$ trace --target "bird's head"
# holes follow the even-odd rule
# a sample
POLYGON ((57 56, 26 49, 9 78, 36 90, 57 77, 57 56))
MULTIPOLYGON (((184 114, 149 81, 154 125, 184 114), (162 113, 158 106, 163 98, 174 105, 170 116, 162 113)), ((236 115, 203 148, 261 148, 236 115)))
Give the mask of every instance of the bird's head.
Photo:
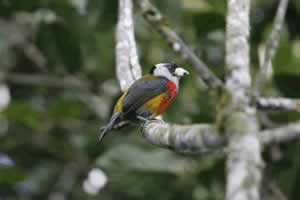
POLYGON ((178 82, 180 78, 185 76, 189 74, 189 72, 183 68, 182 68, 178 65, 174 63, 159 63, 154 66, 151 71, 151 74, 155 76, 161 76, 173 81, 174 80, 178 80, 178 82))

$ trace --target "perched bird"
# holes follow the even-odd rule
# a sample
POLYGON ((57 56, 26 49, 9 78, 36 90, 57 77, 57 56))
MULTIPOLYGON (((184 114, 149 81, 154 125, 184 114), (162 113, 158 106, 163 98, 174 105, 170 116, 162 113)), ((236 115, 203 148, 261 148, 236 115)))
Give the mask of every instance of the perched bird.
POLYGON ((145 75, 139 79, 134 82, 129 88, 118 100, 114 108, 114 111, 110 119, 109 123, 105 126, 101 128, 101 133, 98 142, 100 142, 106 134, 119 124, 121 124, 127 121, 132 122, 137 122, 142 119, 146 120, 151 119, 159 115, 164 112, 167 108, 173 101, 178 93, 179 85, 180 78, 190 73, 186 70, 173 63, 159 63, 154 66, 151 70, 150 74, 145 75))

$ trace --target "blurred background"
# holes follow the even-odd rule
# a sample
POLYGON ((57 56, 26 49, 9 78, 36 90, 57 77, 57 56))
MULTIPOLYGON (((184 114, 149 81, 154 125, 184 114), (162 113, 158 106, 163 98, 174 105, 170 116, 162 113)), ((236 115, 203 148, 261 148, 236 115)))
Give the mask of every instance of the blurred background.
MULTIPOLYGON (((95 143, 101 126, 107 122, 113 105, 120 93, 115 74, 114 34, 117 17, 118 0, 0 0, 0 200, 25 200, 42 199, 57 200, 76 199, 135 200, 139 199, 172 200, 184 199, 199 200, 220 200, 224 198, 225 178, 225 156, 218 153, 202 156, 188 156, 150 145, 142 137, 138 128, 131 127, 111 133, 100 146, 95 143)), ((166 20, 219 77, 224 78, 224 38, 226 7, 226 0, 155 0, 151 2, 156 5, 169 20, 166 20)), ((279 49, 274 61, 274 81, 265 88, 264 93, 268 95, 300 98, 300 0, 290 0, 279 49)), ((298 200, 300 193, 300 148, 299 141, 291 141, 290 143, 273 145, 265 149, 264 156, 266 167, 263 188, 266 199, 285 199, 298 200)), ((163 118, 168 122, 185 124, 214 122, 216 112, 216 99, 212 99, 208 89, 194 73, 182 82, 180 94, 163 118)), ((144 74, 156 63, 167 61, 176 62, 193 72, 167 45, 165 41, 143 19, 139 12, 135 8, 136 39, 144 74)), ((256 0, 252 2, 251 21, 251 62, 253 75, 258 68, 259 60, 258 53, 263 47, 271 27, 278 1, 272 0, 256 0)), ((274 127, 300 119, 300 114, 282 112, 264 114, 264 126, 274 127)))

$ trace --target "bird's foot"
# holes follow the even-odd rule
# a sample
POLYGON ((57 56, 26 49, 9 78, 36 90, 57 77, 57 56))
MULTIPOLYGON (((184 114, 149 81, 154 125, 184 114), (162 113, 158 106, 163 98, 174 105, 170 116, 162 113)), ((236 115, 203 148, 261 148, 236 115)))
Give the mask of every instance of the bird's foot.
POLYGON ((138 119, 145 123, 145 122, 149 120, 141 116, 137 116, 137 120, 138 119))
POLYGON ((164 123, 164 120, 156 118, 145 118, 141 116, 137 116, 138 119, 145 123, 148 122, 148 123, 153 122, 164 123))
POLYGON ((113 127, 113 129, 119 130, 131 124, 130 123, 129 121, 122 121, 120 122, 113 127))
POLYGON ((141 125, 141 130, 142 134, 144 133, 145 129, 146 128, 148 124, 153 123, 166 123, 161 119, 154 118, 150 118, 148 119, 140 116, 136 117, 140 120, 141 120, 142 124, 141 125))
POLYGON ((152 122, 155 123, 164 123, 166 122, 162 119, 154 118, 149 119, 149 122, 152 123, 152 122))

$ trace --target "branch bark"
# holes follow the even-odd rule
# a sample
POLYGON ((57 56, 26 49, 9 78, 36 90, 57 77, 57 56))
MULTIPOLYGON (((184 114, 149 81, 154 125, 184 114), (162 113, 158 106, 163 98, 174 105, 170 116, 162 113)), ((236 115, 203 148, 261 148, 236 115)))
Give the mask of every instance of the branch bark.
POLYGON ((292 99, 281 97, 261 97, 257 99, 256 104, 258 108, 258 109, 262 110, 271 111, 289 111, 300 112, 300 100, 296 99, 292 99))
POLYGON ((265 144, 275 143, 288 142, 295 139, 300 139, 300 121, 293 123, 277 128, 263 131, 258 133, 258 137, 259 137, 262 144, 267 145, 265 144))
POLYGON ((256 134, 258 131, 258 123, 256 117, 256 111, 255 107, 250 106, 250 98, 249 93, 251 85, 251 80, 249 66, 249 46, 248 42, 250 27, 249 20, 250 0, 228 0, 228 7, 226 30, 226 68, 227 72, 226 83, 226 87, 229 92, 230 100, 225 111, 225 131, 229 140, 229 148, 227 162, 227 173, 226 196, 226 200, 256 200, 260 199, 259 192, 260 188, 262 164, 261 151, 261 145, 256 134))
MULTIPOLYGON (((10 89, 7 85, 8 84, 2 83, 1 79, 0 81, 0 113, 10 104, 12 96, 11 98, 11 94, 10 89)), ((1 121, 1 117, 0 119, 1 121)))
POLYGON ((135 80, 141 77, 141 67, 138 60, 138 56, 137 51, 134 34, 134 30, 132 0, 119 0, 119 15, 116 34, 116 63, 117 67, 116 70, 118 80, 122 91, 126 90, 135 80))
POLYGON ((178 152, 184 153, 195 154, 201 154, 209 152, 213 149, 222 147, 225 143, 224 137, 220 136, 217 130, 214 126, 207 124, 181 125, 169 124, 159 121, 150 122, 145 124, 143 131, 143 135, 147 141, 153 144, 161 147, 170 148, 178 152))
POLYGON ((150 23, 159 34, 165 39, 175 52, 179 54, 183 59, 195 69, 198 74, 210 88, 222 88, 223 86, 222 82, 208 67, 204 62, 199 59, 199 58, 188 46, 178 35, 167 23, 165 23, 166 20, 156 7, 151 4, 149 0, 135 0, 135 2, 140 9, 145 20, 150 23))

